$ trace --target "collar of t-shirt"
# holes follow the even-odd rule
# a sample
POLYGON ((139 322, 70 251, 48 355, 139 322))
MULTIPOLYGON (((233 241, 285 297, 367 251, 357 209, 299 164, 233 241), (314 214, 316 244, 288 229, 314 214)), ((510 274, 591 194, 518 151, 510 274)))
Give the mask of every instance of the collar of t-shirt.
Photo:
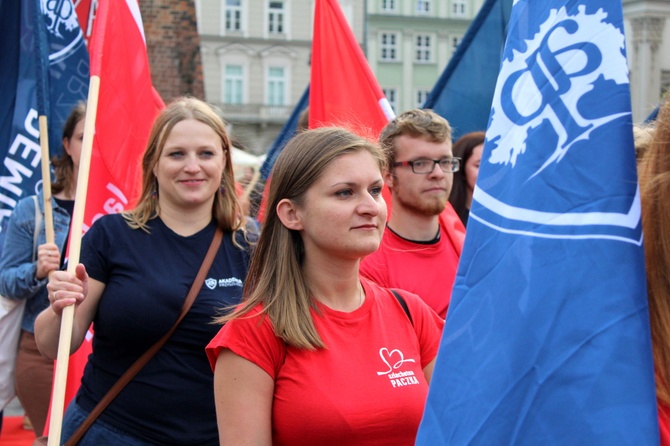
POLYGON ((422 241, 412 240, 404 237, 399 234, 395 231, 387 224, 385 227, 395 235, 403 240, 413 243, 417 244, 430 245, 438 243, 440 239, 441 231, 441 227, 438 227, 438 230, 434 238, 430 240, 426 241, 422 241))

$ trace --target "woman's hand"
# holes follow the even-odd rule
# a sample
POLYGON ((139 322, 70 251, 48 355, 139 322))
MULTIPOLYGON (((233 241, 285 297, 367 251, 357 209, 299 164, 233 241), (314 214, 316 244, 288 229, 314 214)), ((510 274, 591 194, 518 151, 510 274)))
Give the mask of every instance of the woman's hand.
POLYGON ((65 307, 71 305, 79 305, 85 298, 88 292, 88 275, 83 264, 76 265, 76 267, 74 275, 66 271, 54 271, 51 276, 47 285, 48 297, 53 312, 60 316, 65 307))
POLYGON ((36 273, 35 274, 37 280, 41 280, 47 277, 51 271, 57 270, 60 266, 60 253, 57 245, 53 243, 46 243, 38 246, 37 261, 36 273))

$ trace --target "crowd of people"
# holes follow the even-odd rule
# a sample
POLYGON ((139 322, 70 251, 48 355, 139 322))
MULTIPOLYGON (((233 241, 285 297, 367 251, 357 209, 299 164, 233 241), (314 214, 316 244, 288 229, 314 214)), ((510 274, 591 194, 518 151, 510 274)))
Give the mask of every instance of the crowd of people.
MULTIPOLYGON (((239 198, 231 157, 231 141, 220 112, 205 101, 185 96, 170 103, 155 120, 142 161, 142 192, 134 209, 101 217, 82 238, 80 262, 71 274, 64 267, 63 253, 67 244, 83 135, 85 105, 77 105, 63 129, 63 155, 54 160, 53 198, 55 242, 47 242, 43 233, 43 195, 21 199, 11 217, 0 264, 0 295, 26 301, 16 372, 16 393, 38 436, 46 423, 63 309, 75 305, 71 352, 77 351, 93 323, 93 347, 77 395, 64 412, 62 441, 83 445, 190 445, 413 444, 423 411, 454 282, 485 139, 484 132, 467 133, 452 144, 452 129, 446 120, 430 110, 408 110, 389 122, 377 141, 366 140, 343 128, 300 129, 278 156, 265 195, 262 229, 239 198), (390 190, 392 213, 388 216, 382 188, 390 190), (109 391, 123 382, 118 393, 109 391)), ((669 208, 664 197, 670 192, 670 102, 665 102, 653 130, 648 130, 638 154, 648 272, 649 300, 661 428, 670 412, 670 280, 669 208)))

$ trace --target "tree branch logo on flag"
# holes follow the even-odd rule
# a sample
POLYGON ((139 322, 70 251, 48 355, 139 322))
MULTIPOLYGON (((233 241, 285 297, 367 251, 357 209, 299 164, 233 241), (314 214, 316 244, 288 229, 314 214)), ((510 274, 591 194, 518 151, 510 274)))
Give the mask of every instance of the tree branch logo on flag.
POLYGON ((624 141, 634 156, 632 139, 629 86, 624 34, 603 9, 589 8, 584 4, 571 8, 546 8, 546 20, 534 27, 518 27, 518 33, 510 36, 495 93, 486 140, 487 162, 495 167, 480 171, 471 217, 493 228, 505 232, 555 238, 606 238, 641 244, 640 202, 634 169, 620 158, 608 157, 608 150, 624 141), (553 183, 557 178, 582 185, 584 179, 595 186, 565 193, 565 182, 558 188, 553 183), (610 180, 613 168, 627 180, 615 182, 610 180), (597 163, 579 162, 579 158, 602 160, 597 163), (513 172, 514 181, 500 180, 513 172), (543 147, 547 150, 530 150, 529 147, 543 147))

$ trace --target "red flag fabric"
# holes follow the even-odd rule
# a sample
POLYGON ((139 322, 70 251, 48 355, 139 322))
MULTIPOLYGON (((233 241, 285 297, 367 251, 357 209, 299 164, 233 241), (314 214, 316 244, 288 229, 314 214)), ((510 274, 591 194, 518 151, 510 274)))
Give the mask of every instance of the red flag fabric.
POLYGON ((83 35, 87 42, 89 41, 93 27, 92 25, 94 20, 98 1, 96 0, 80 0, 72 3, 76 3, 76 12, 83 35))
MULTIPOLYGON (((96 122, 84 219, 84 232, 88 229, 96 219, 106 214, 119 212, 133 207, 139 195, 141 184, 141 162, 154 118, 165 105, 152 84, 141 16, 137 0, 99 0, 89 48, 91 75, 100 76, 100 86, 96 122)), ((65 396, 66 407, 77 392, 91 348, 92 333, 89 331, 83 344, 70 358, 65 396)))
POLYGON ((314 128, 334 125, 344 127, 362 136, 376 141, 382 129, 395 115, 375 77, 341 9, 337 0, 316 0, 311 65, 309 114, 309 127, 314 128))
POLYGON ((141 181, 141 160, 153 121, 164 104, 152 85, 142 22, 137 0, 100 0, 90 44, 91 75, 100 76, 100 90, 84 223, 85 230, 100 216, 121 211, 133 207, 138 197, 141 181))

